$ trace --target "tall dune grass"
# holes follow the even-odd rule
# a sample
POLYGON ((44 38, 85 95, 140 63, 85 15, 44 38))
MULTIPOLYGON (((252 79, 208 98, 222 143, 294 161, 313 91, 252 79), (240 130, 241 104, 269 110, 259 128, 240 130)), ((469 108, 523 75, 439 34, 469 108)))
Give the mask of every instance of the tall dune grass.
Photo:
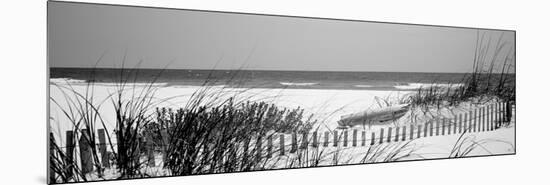
POLYGON ((515 74, 514 47, 503 40, 503 35, 502 33, 494 45, 493 40, 486 37, 485 33, 480 34, 478 31, 475 49, 474 58, 472 64, 472 71, 464 76, 461 82, 462 86, 457 87, 452 85, 452 83, 443 88, 435 85, 430 86, 426 88, 420 88, 409 100, 411 104, 425 108, 432 106, 441 107, 447 105, 455 105, 465 101, 479 100, 483 100, 488 97, 495 97, 503 101, 515 101, 515 74))

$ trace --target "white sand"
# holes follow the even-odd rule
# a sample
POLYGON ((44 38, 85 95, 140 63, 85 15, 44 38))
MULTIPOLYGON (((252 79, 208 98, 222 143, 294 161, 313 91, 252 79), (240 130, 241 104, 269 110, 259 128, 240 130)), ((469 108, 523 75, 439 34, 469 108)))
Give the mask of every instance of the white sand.
MULTIPOLYGON (((343 115, 372 108, 378 108, 379 106, 376 102, 376 97, 383 99, 400 97, 409 92, 403 91, 378 91, 356 90, 338 90, 316 89, 240 89, 227 88, 223 89, 225 97, 229 97, 239 92, 240 96, 249 98, 252 100, 258 100, 270 102, 282 107, 293 108, 300 107, 305 109, 307 114, 315 114, 315 119, 319 120, 319 129, 326 130, 331 130, 337 127, 336 121, 343 115)), ((184 107, 193 93, 201 88, 197 86, 157 86, 158 90, 154 97, 161 99, 170 98, 167 102, 159 104, 159 107, 171 107, 173 108, 184 107)), ((108 99, 102 105, 100 113, 107 126, 112 131, 115 124, 115 118, 113 105, 108 98, 110 94, 116 92, 116 87, 108 84, 96 84, 92 90, 88 89, 90 93, 94 95, 94 104, 99 105, 103 100, 108 99)), ((58 105, 50 102, 51 127, 56 137, 63 136, 66 130, 71 130, 72 126, 63 113, 58 105)), ((66 110, 68 110, 68 106, 62 92, 57 86, 50 85, 50 96, 60 104, 66 110)), ((70 81, 72 88, 81 94, 85 94, 87 86, 83 83, 77 83, 70 81)), ((68 86, 65 81, 55 79, 51 81, 68 88, 68 86)), ((139 92, 146 87, 143 83, 134 88, 134 92, 139 92)), ((131 90, 128 90, 125 99, 130 99, 131 90)), ((210 91, 217 92, 223 88, 215 87, 210 91)), ((98 122, 95 127, 102 128, 101 124, 98 122)), ((65 90, 66 93, 71 94, 70 90, 65 90)))
MULTIPOLYGON (((343 115, 368 109, 379 108, 378 104, 383 99, 394 101, 407 95, 410 91, 337 90, 315 89, 238 89, 227 88, 223 90, 224 99, 237 94, 242 98, 272 102, 279 106, 291 108, 301 107, 305 109, 308 114, 314 114, 316 118, 320 120, 318 126, 320 130, 319 137, 322 137, 322 131, 333 130, 337 127, 336 121, 343 115)), ((504 154, 515 153, 515 123, 509 128, 503 128, 493 131, 472 133, 466 134, 467 139, 466 145, 478 142, 480 146, 465 156, 504 154)), ((438 136, 416 139, 410 143, 410 149, 414 149, 414 154, 401 160, 414 160, 426 158, 444 158, 449 157, 451 151, 460 136, 456 134, 452 135, 438 136)), ((416 122, 421 124, 435 117, 443 117, 450 118, 459 113, 463 113, 478 107, 481 107, 493 102, 491 101, 481 105, 466 103, 454 107, 438 109, 431 109, 428 114, 424 114, 419 108, 411 111, 398 120, 387 125, 405 125, 416 122)), ((157 84, 158 90, 154 96, 159 99, 171 98, 167 101, 160 103, 158 107, 170 107, 175 108, 184 107, 192 94, 201 88, 196 86, 164 86, 164 84, 157 84)), ((90 92, 94 97, 94 104, 98 105, 103 101, 100 113, 111 133, 115 122, 114 108, 108 96, 116 91, 116 87, 109 84, 97 84, 90 92)), ((62 146, 65 142, 65 131, 74 129, 59 106, 50 101, 51 129, 62 146)), ((351 147, 351 131, 349 131, 350 143, 341 155, 342 160, 357 164, 362 159, 369 147, 351 147)), ((63 109, 68 110, 67 101, 58 86, 50 85, 50 96, 61 105, 63 109)), ((71 87, 80 94, 85 94, 87 87, 84 83, 76 81, 70 81, 71 87)), ((368 140, 370 136, 370 132, 374 131, 378 134, 379 127, 364 128, 358 125, 352 129, 366 130, 368 140)), ((133 89, 136 94, 146 87, 144 84, 137 84, 133 89)), ((54 81, 63 87, 69 87, 66 81, 54 79, 54 81)), ((130 87, 123 99, 130 99, 132 91, 130 87)), ((213 87, 212 92, 220 92, 223 87, 213 87)), ((290 144, 290 134, 285 139, 285 146, 290 144)), ((335 151, 335 147, 327 147, 325 152, 335 151)), ((320 165, 328 165, 332 164, 329 159, 320 165)), ((101 124, 97 121, 96 128, 102 128, 101 124)), ((65 90, 71 98, 75 98, 69 91, 65 90)), ((277 164, 276 168, 285 166, 285 164, 277 164)), ((398 145, 404 142, 397 142, 390 145, 398 145)), ((290 160, 294 155, 287 155, 290 160)), ((324 138, 320 138, 318 142, 322 142, 324 138)), ((156 170, 163 171, 158 168, 152 168, 156 170)), ((287 150, 291 147, 287 146, 287 150)))

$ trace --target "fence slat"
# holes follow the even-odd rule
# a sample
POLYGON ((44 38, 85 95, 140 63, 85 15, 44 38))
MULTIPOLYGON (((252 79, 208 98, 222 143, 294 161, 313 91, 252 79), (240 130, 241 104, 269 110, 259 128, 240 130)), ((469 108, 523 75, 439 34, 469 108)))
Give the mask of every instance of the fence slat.
POLYGON ((441 135, 445 135, 446 125, 446 120, 447 119, 443 118, 439 121, 441 121, 441 128, 442 126, 441 131, 441 135))
POLYGON ((502 102, 499 101, 498 104, 497 118, 498 122, 498 126, 499 128, 502 127, 502 107, 504 107, 502 102))
POLYGON ((324 136, 324 142, 323 146, 326 147, 328 147, 329 141, 329 132, 327 131, 325 131, 324 136))
POLYGON ((441 127, 439 125, 439 121, 440 123, 439 118, 436 118, 435 121, 435 135, 438 136, 439 134, 439 130, 441 130, 441 127))
POLYGON ((485 114, 486 116, 485 111, 485 107, 481 107, 480 110, 480 119, 481 131, 486 131, 486 127, 485 114))
POLYGON ((338 131, 333 131, 333 146, 336 147, 338 146, 338 131))
POLYGON ((290 153, 292 153, 296 152, 297 148, 297 133, 292 133, 291 144, 291 148, 290 153))
POLYGON ((453 134, 457 134, 457 129, 458 119, 456 115, 454 115, 453 130, 453 134))
POLYGON ((247 138, 244 140, 243 153, 243 163, 240 165, 244 165, 247 164, 249 151, 248 153, 249 150, 250 140, 251 139, 247 138))
POLYGON ((478 126, 477 124, 478 129, 477 130, 478 132, 485 131, 485 126, 483 126, 483 108, 477 108, 478 112, 477 110, 478 113, 477 118, 478 116, 477 121, 477 122, 478 126))
POLYGON ((109 168, 110 167, 109 158, 107 152, 107 147, 105 134, 105 130, 103 129, 98 129, 99 145, 99 150, 100 150, 102 166, 105 168, 109 168))
POLYGON ((485 108, 486 113, 485 111, 486 128, 487 132, 488 131, 492 130, 490 128, 490 118, 489 113, 490 115, 489 108, 487 105, 485 108))
POLYGON ((305 132, 303 134, 302 132, 302 137, 300 149, 304 149, 308 147, 308 142, 309 144, 308 138, 308 134, 309 133, 305 132))
POLYGON ((495 112, 494 108, 494 104, 491 104, 490 107, 490 118, 491 130, 494 130, 495 129, 494 116, 494 112, 495 112))
MULTIPOLYGON (((56 142, 53 133, 50 132, 49 137, 49 160, 51 161, 55 154, 55 147, 52 145, 56 142)), ((55 172, 51 169, 53 168, 49 168, 47 172, 49 176, 49 183, 51 184, 56 183, 56 178, 55 172)))
POLYGON ((417 134, 417 138, 420 138, 421 137, 422 125, 418 125, 417 127, 418 127, 417 131, 418 129, 417 134))
POLYGON ((477 132, 477 109, 474 109, 473 122, 473 132, 477 132))
POLYGON ((371 132, 371 140, 370 145, 374 145, 375 143, 375 132, 371 132))
POLYGON ((148 164, 147 165, 151 167, 154 167, 155 165, 154 151, 154 147, 153 138, 149 135, 147 135, 146 140, 146 144, 147 160, 148 164))
POLYGON ((505 115, 507 124, 510 124, 512 115, 512 103, 509 101, 507 101, 506 104, 506 111, 505 115))
POLYGON ((346 131, 348 130, 344 131, 343 136, 344 137, 343 140, 344 143, 343 144, 344 147, 347 147, 348 145, 348 131, 346 131))
POLYGON ((313 140, 312 146, 316 148, 318 147, 318 141, 317 132, 313 132, 312 138, 313 140))
POLYGON ((425 123, 424 126, 424 137, 427 137, 428 135, 428 125, 429 127, 428 123, 425 123))
POLYGON ((362 131, 361 133, 362 137, 361 139, 362 141, 361 146, 365 146, 366 144, 366 131, 362 131))
POLYGON ((463 124, 462 126, 463 121, 462 118, 462 114, 461 112, 458 116, 458 133, 461 134, 462 132, 463 124))
POLYGON ((403 126, 402 135, 401 139, 402 137, 402 141, 405 141, 406 139, 406 126, 403 126))
POLYGON ((471 133, 472 131, 472 110, 469 110, 468 115, 468 132, 471 133))
POLYGON ((434 125, 433 121, 431 121, 427 123, 430 124, 430 136, 433 136, 434 134, 434 125))
POLYGON ((357 146, 357 133, 358 131, 357 130, 353 130, 353 131, 352 146, 355 147, 357 146))
POLYGON ((255 157, 256 155, 256 161, 259 161, 262 157, 262 147, 263 139, 262 137, 264 136, 258 136, 256 140, 255 153, 256 151, 255 155, 256 153, 255 157))
POLYGON ((273 139, 272 135, 269 135, 267 141, 268 141, 267 146, 267 158, 271 158, 272 156, 273 139))
POLYGON ((452 125, 451 127, 452 121, 450 119, 446 118, 445 117, 445 121, 447 128, 448 126, 447 131, 447 135, 451 135, 452 133, 451 134, 452 125))
POLYGON ((80 157, 81 161, 81 172, 84 174, 91 172, 93 169, 92 156, 90 143, 89 138, 88 130, 86 129, 82 129, 81 132, 82 133, 80 138, 79 141, 80 157))
POLYGON ((410 128, 410 132, 409 130, 410 134, 410 140, 413 140, 414 134, 414 127, 411 123, 410 128))
POLYGON ((66 171, 68 178, 72 177, 73 175, 73 171, 72 166, 74 166, 74 152, 75 144, 74 138, 73 131, 66 131, 66 145, 65 143, 66 149, 66 157, 65 162, 68 164, 72 164, 70 168, 66 169, 66 171))
POLYGON ((378 143, 382 144, 384 139, 384 128, 381 128, 380 133, 380 142, 378 143))
POLYGON ((494 131, 497 127, 497 123, 496 116, 497 113, 496 108, 496 103, 494 104, 492 104, 492 112, 493 110, 492 117, 493 129, 494 131))
POLYGON ((392 131, 392 127, 389 127, 388 130, 387 142, 390 143, 391 141, 392 131))
POLYGON ((398 126, 396 126, 396 130, 395 139, 394 141, 396 142, 399 141, 399 133, 400 127, 398 126))
POLYGON ((280 154, 281 156, 285 155, 285 141, 284 134, 281 134, 279 138, 279 142, 280 154))

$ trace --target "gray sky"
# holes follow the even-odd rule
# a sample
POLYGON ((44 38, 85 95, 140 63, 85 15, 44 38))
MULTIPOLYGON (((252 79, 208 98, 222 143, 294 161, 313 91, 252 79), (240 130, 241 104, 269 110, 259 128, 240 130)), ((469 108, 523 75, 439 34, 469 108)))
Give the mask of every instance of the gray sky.
MULTIPOLYGON (((386 71, 421 72, 470 72, 474 55, 477 31, 473 29, 452 28, 360 22, 251 15, 130 7, 54 2, 48 2, 49 63, 51 67, 93 67, 102 54, 106 54, 97 67, 120 67, 125 51, 127 54, 126 67, 134 66, 142 59, 141 68, 162 68, 191 69, 231 69, 292 70, 337 71, 386 71)), ((503 41, 508 42, 504 53, 515 45, 514 32, 506 31, 503 36, 503 41)), ((503 31, 485 31, 486 39, 493 39, 493 45, 503 31)))

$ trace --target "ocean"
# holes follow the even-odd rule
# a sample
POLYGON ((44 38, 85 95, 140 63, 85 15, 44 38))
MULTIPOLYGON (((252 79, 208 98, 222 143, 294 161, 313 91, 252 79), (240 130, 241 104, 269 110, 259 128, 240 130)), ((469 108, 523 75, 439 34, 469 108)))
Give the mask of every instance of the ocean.
POLYGON ((372 90, 407 91, 416 90, 421 87, 425 87, 429 85, 442 85, 461 86, 466 73, 427 73, 405 72, 345 72, 323 71, 276 71, 254 70, 207 70, 185 69, 128 69, 90 68, 50 68, 50 78, 57 81, 62 80, 74 83, 82 83, 91 82, 107 84, 125 81, 128 83, 143 83, 147 84, 153 82, 157 85, 166 86, 199 86, 207 84, 211 85, 240 88, 274 88, 307 89, 372 90))

